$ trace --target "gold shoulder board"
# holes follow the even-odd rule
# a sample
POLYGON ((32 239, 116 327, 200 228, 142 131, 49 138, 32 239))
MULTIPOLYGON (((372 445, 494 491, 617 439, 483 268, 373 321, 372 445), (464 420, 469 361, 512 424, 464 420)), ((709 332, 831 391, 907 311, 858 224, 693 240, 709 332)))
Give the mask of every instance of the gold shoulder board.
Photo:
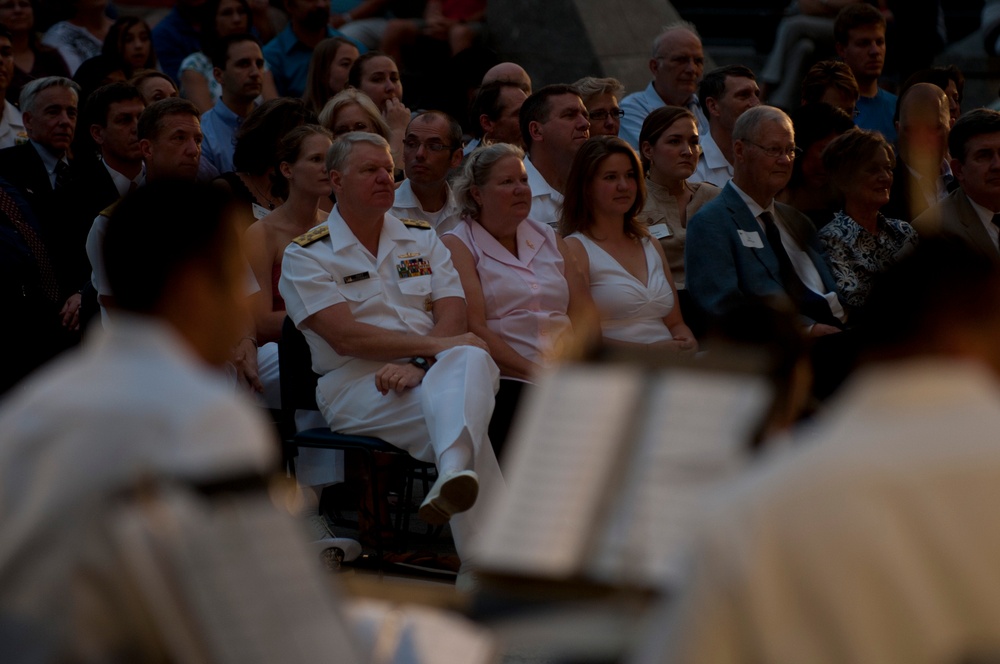
POLYGON ((118 199, 100 212, 98 216, 104 216, 110 218, 119 203, 121 199, 118 199))
POLYGON ((324 223, 293 239, 292 241, 300 246, 304 247, 329 235, 329 227, 324 223))
POLYGON ((415 228, 425 230, 431 230, 433 228, 429 222, 421 220, 402 218, 401 221, 404 225, 410 228, 415 228))

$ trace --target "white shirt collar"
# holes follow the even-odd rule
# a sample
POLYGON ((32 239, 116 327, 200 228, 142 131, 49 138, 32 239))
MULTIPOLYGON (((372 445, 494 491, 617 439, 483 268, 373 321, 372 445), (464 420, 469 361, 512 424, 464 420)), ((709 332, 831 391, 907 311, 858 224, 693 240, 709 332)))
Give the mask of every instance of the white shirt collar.
POLYGON ((50 184, 54 189, 56 175, 55 170, 58 162, 62 162, 69 166, 68 161, 65 155, 61 157, 57 157, 40 144, 33 140, 29 139, 31 144, 41 159, 49 177, 50 184))
POLYGON ((767 207, 762 207, 753 199, 736 185, 734 181, 730 180, 730 184, 736 192, 749 208, 752 215, 757 219, 761 213, 766 211, 770 213, 775 220, 778 221, 778 216, 775 212, 774 199, 772 198, 767 207))
MULTIPOLYGON (((123 174, 113 168, 102 159, 102 163, 110 175, 115 186, 118 191, 120 197, 124 197, 128 192, 133 181, 123 174)), ((134 181, 137 186, 142 186, 145 182, 145 176, 146 170, 144 162, 141 167, 140 174, 136 177, 134 181)))
POLYGON ((524 159, 525 168, 533 199, 544 195, 548 195, 554 200, 561 204, 564 198, 562 194, 553 188, 544 177, 532 163, 527 154, 524 159))

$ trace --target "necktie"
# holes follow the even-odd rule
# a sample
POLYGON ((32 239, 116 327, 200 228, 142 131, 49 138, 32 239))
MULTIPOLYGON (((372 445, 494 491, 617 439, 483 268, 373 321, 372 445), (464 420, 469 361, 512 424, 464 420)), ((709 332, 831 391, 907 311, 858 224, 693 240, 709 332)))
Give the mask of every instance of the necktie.
POLYGON ((126 193, 130 194, 135 191, 138 187, 138 185, 133 179, 129 184, 128 192, 126 193))
POLYGON ((793 301, 798 302, 805 287, 798 276, 781 240, 780 232, 774 219, 770 212, 764 211, 759 215, 759 219, 763 223, 767 240, 779 263, 781 280, 786 291, 793 301))
POLYGON ((833 315, 825 298, 806 287, 798 275, 790 258, 782 243, 779 228, 770 212, 764 211, 758 217, 764 225, 766 237, 779 262, 780 274, 785 291, 801 313, 817 322, 839 327, 843 325, 833 315))
MULTIPOLYGON (((991 219, 991 223, 999 229, 1000 229, 1000 213, 998 213, 993 215, 991 219)), ((1000 250, 1000 239, 998 239, 998 250, 1000 250)))
POLYGON ((54 191, 61 191, 69 182, 69 166, 61 160, 57 162, 55 169, 55 184, 54 191))
POLYGON ((21 235, 35 259, 38 266, 42 290, 50 301, 59 302, 59 287, 47 248, 34 228, 25 221, 16 203, 5 190, 0 189, 0 212, 6 215, 15 230, 21 235))

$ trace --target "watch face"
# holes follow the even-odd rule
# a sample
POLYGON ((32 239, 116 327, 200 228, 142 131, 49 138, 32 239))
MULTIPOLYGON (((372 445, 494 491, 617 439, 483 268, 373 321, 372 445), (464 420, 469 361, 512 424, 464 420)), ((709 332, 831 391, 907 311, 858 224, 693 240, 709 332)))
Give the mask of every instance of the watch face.
POLYGON ((421 357, 417 357, 410 360, 410 364, 411 364, 426 371, 429 367, 429 362, 425 358, 421 357))

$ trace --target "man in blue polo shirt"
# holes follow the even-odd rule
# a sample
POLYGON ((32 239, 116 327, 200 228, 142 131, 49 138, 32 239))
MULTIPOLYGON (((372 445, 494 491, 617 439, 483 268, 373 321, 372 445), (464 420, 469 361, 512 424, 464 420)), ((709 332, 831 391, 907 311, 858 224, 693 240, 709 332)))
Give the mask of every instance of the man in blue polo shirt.
POLYGON ((262 90, 264 59, 258 41, 249 34, 227 36, 211 54, 214 67, 214 75, 222 89, 222 94, 213 107, 202 116, 201 120, 204 139, 202 146, 202 160, 208 160, 219 174, 235 170, 233 163, 233 155, 235 147, 235 134, 246 117, 253 109, 262 90))
MULTIPOLYGON (((264 47, 263 54, 273 75, 278 93, 283 96, 301 97, 305 90, 309 65, 313 49, 325 38, 338 36, 347 37, 329 26, 330 12, 329 0, 284 0, 284 5, 289 17, 289 23, 279 34, 264 47)), ((352 39, 361 53, 366 53, 367 47, 352 39)))

